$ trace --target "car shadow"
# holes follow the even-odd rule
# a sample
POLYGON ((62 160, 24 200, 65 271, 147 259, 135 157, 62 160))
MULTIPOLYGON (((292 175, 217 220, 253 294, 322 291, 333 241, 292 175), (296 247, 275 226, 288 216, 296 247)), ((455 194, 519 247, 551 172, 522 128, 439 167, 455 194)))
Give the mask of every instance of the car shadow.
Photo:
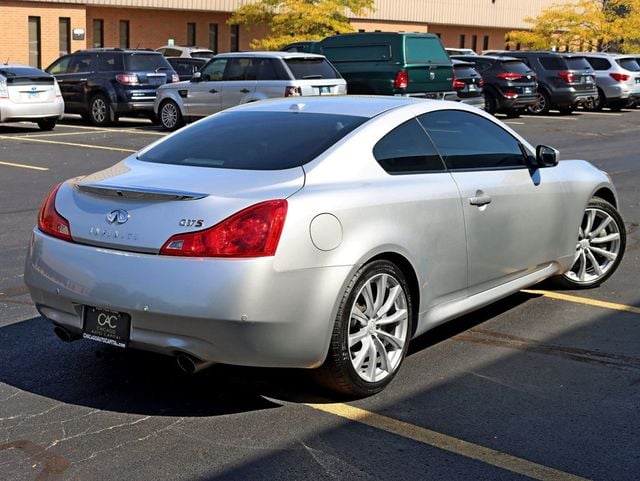
MULTIPOLYGON (((282 406, 278 401, 301 403, 321 403, 347 401, 346 398, 328 392, 316 384, 310 371, 298 369, 272 369, 217 365, 191 376, 180 371, 173 358, 153 353, 121 349, 85 340, 68 343, 62 342, 53 334, 51 324, 40 316, 0 328, 0 381, 21 390, 66 403, 98 409, 131 414, 198 417, 223 415, 275 408, 282 406)), ((410 356, 482 323, 515 307, 535 296, 519 293, 495 304, 432 330, 412 342, 409 352, 410 356)))

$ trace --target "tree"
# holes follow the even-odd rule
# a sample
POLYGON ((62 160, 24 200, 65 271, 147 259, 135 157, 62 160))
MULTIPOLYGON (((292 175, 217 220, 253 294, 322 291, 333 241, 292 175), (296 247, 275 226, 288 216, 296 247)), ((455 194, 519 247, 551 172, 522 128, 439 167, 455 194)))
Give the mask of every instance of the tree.
POLYGON ((306 40, 320 40, 333 34, 353 32, 353 28, 350 23, 347 15, 362 16, 373 9, 374 0, 260 0, 256 2, 243 5, 234 12, 228 22, 231 26, 236 24, 250 26, 263 23, 269 27, 270 33, 267 37, 260 39, 254 39, 251 43, 251 47, 255 49, 276 50, 291 42, 306 40))
POLYGON ((560 50, 590 50, 595 49, 599 51, 636 49, 640 38, 640 0, 580 0, 554 5, 543 11, 538 17, 524 19, 534 27, 528 31, 512 31, 507 34, 508 43, 513 46, 519 43, 533 49, 550 49, 554 47, 560 50))

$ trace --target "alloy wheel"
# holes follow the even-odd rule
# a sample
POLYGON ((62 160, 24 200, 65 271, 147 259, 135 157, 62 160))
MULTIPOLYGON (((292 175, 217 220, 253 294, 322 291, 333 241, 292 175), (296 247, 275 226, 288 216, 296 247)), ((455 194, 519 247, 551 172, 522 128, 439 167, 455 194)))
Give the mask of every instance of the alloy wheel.
POLYGON ((536 95, 536 103, 528 107, 529 111, 534 114, 537 114, 545 112, 547 107, 546 100, 545 96, 541 93, 539 91, 536 95))
POLYGON ((96 124, 103 124, 107 117, 107 111, 108 107, 104 101, 101 97, 96 97, 93 101, 91 107, 92 118, 96 124))
POLYGON ((168 102, 163 105, 161 112, 161 122, 164 127, 169 130, 174 129, 178 121, 178 114, 176 106, 173 102, 168 102))

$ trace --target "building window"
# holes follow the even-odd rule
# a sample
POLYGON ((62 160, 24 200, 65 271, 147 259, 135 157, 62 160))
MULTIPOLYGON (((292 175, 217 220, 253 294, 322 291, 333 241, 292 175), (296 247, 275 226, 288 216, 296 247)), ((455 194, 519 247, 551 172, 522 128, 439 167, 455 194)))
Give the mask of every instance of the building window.
POLYGON ((189 46, 195 46, 196 44, 196 24, 194 23, 189 22, 188 24, 187 22, 187 40, 186 45, 189 46))
POLYGON ((29 47, 29 64, 34 67, 41 68, 41 32, 40 17, 35 17, 29 16, 28 19, 29 47))
POLYGON ((70 18, 66 17, 59 17, 59 56, 65 55, 69 53, 71 48, 70 37, 70 18))
POLYGON ((100 48, 104 47, 104 21, 101 19, 93 19, 93 39, 92 46, 95 48, 100 48))
POLYGON ((209 49, 213 51, 214 53, 218 53, 218 24, 209 24, 209 49))
POLYGON ((483 50, 488 50, 489 48, 489 36, 485 35, 483 38, 483 50))
POLYGON ((461 34, 459 38, 460 39, 459 44, 459 48, 465 48, 465 35, 463 34, 461 34))
POLYGON ((233 52, 239 51, 239 25, 231 25, 230 30, 230 51, 233 52))
POLYGON ((358 32, 361 33, 365 32, 365 29, 359 29, 358 32))
POLYGON ((130 48, 130 24, 128 20, 119 20, 119 48, 130 48))
POLYGON ((521 45, 522 44, 518 43, 516 45, 516 50, 521 50, 521 45))
POLYGON ((472 44, 471 46, 472 50, 476 51, 477 47, 477 35, 473 34, 475 35, 472 35, 472 44))

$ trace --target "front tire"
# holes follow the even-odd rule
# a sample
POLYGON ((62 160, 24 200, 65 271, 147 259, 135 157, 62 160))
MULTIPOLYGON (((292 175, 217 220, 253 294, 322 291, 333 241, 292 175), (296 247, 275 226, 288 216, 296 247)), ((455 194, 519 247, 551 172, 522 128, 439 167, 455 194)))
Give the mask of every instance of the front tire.
POLYGON ((406 354, 412 332, 413 306, 410 291, 404 275, 396 265, 386 260, 376 260, 362 267, 356 274, 344 293, 335 322, 327 359, 318 372, 321 382, 331 389, 353 397, 362 397, 375 394, 383 390, 394 378, 406 354))
POLYGON ((590 200, 585 211, 582 222, 579 228, 574 263, 570 270, 556 278, 561 287, 571 289, 583 289, 598 286, 612 275, 618 267, 623 257, 626 245, 626 232, 623 220, 614 206, 602 199, 595 197, 590 200))
POLYGON ((159 117, 160 123, 165 130, 170 131, 176 130, 184 125, 184 121, 179 107, 173 100, 166 100, 161 105, 159 111, 159 117))
POLYGON ((56 124, 57 120, 56 118, 44 118, 46 119, 41 119, 37 120, 37 124, 41 131, 50 131, 54 129, 56 124))

